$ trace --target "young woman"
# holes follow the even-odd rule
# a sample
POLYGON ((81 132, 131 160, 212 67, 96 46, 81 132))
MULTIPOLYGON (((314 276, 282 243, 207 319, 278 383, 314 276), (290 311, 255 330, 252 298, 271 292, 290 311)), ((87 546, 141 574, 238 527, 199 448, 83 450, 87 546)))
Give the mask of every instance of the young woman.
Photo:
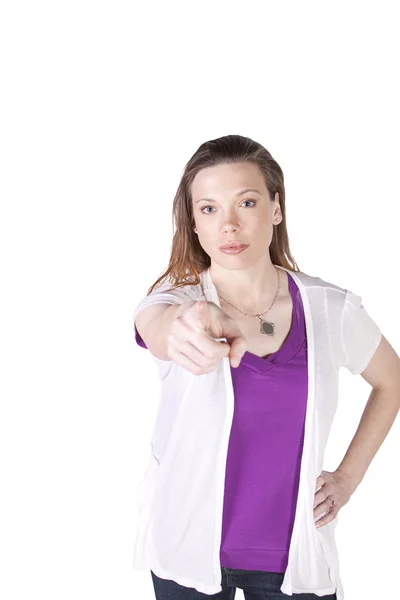
POLYGON ((289 250, 283 172, 266 148, 246 137, 231 135, 203 143, 187 164, 173 204, 176 227, 168 269, 149 290, 134 312, 136 342, 150 351, 157 365, 161 388, 159 410, 152 438, 150 464, 140 487, 138 528, 135 551, 135 568, 150 568, 157 600, 233 599, 237 587, 243 589, 246 600, 262 600, 284 598, 342 600, 344 596, 334 531, 340 509, 349 501, 393 422, 399 408, 400 359, 366 311, 359 295, 299 270, 289 250), (364 377, 372 386, 368 409, 347 454, 333 473, 322 470, 324 451, 338 401, 338 371, 342 366, 364 377))

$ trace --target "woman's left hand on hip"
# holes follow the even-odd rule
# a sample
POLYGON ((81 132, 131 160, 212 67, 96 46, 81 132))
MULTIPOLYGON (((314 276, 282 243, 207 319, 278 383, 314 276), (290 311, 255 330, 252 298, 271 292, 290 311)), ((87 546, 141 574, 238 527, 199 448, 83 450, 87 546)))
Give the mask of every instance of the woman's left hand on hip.
POLYGON ((320 527, 335 519, 339 511, 349 500, 355 488, 351 478, 346 474, 338 470, 331 472, 322 470, 320 476, 317 478, 314 499, 314 519, 316 527, 320 527), (324 517, 320 517, 326 513, 324 517))

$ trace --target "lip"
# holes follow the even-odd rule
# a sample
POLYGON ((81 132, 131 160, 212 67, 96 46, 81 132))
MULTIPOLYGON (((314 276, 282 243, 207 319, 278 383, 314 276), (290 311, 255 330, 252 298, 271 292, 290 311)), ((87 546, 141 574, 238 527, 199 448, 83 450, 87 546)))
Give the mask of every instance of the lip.
POLYGON ((234 245, 229 245, 221 246, 220 249, 223 252, 227 254, 237 254, 245 250, 248 246, 249 245, 243 244, 236 244, 234 245))
POLYGON ((220 247, 221 251, 222 249, 235 248, 246 247, 249 245, 239 242, 229 242, 231 243, 227 243, 221 246, 220 247))

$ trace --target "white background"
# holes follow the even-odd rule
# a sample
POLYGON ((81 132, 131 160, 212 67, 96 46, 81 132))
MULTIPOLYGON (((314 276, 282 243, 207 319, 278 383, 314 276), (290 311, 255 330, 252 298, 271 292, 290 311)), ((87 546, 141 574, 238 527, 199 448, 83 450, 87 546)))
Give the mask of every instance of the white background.
MULTIPOLYGON (((399 146, 398 27, 396 2, 170 2, 87 1, 27 2, 3 1, 0 12, 1 276, 1 322, 0 515, 0 595, 2 599, 81 600, 149 600, 155 598, 149 571, 132 569, 136 525, 136 491, 150 457, 150 437, 157 409, 157 379, 151 355, 133 342, 131 317, 134 309, 167 264, 172 238, 171 206, 185 163, 203 141, 232 133, 249 136, 268 148, 285 173, 290 248, 301 270, 361 294, 366 309, 396 350, 400 352, 400 321, 398 315, 399 213, 399 146)), ((346 600, 394 599, 398 597, 399 533, 399 423, 397 419, 350 502, 340 511, 337 538, 346 600)), ((335 470, 349 445, 371 389, 364 379, 341 369, 339 406, 328 444, 324 469, 335 470)))

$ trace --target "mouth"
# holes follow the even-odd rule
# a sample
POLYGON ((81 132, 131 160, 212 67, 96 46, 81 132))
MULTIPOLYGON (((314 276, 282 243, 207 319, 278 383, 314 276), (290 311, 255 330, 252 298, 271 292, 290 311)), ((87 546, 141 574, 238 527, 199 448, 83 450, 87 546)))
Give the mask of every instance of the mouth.
POLYGON ((247 246, 247 244, 237 241, 231 241, 233 242, 228 242, 220 246, 220 249, 230 248, 237 247, 247 246))
POLYGON ((236 244, 227 244, 220 247, 220 250, 225 253, 230 254, 236 254, 241 252, 245 250, 248 246, 249 245, 238 243, 234 243, 236 244))

